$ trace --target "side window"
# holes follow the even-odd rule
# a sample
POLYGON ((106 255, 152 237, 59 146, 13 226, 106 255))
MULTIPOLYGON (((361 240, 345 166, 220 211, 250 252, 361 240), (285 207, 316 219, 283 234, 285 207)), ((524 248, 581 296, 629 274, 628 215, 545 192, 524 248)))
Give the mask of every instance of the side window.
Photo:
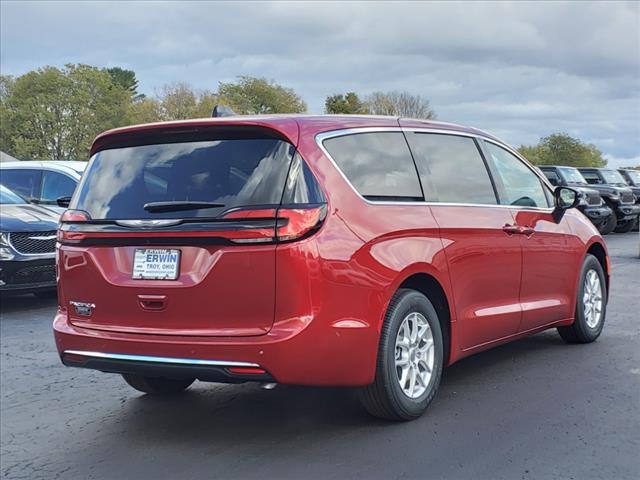
POLYGON ((439 202, 485 204, 497 204, 496 198, 489 174, 475 142, 472 138, 453 135, 412 132, 407 132, 407 137, 416 162, 427 200, 439 202))
POLYGON ((581 171, 582 174, 586 181, 590 184, 601 184, 602 182, 599 176, 596 172, 590 171, 581 171))
POLYGON ((561 184, 558 174, 555 171, 543 170, 542 171, 552 185, 557 186, 561 184))
POLYGON ((286 205, 293 204, 316 204, 325 203, 325 199, 318 183, 306 163, 302 158, 299 153, 296 153, 292 161, 283 197, 282 203, 286 205))
POLYGON ((423 196, 415 165, 403 134, 399 132, 374 132, 341 136, 324 140, 323 145, 339 167, 355 188, 363 197, 373 200, 422 200, 423 196))
POLYGON ((47 204, 56 204, 56 200, 61 197, 72 196, 76 186, 76 182, 66 175, 57 172, 47 171, 43 171, 42 187, 41 202, 47 204))
POLYGON ((4 169, 0 170, 0 182, 10 189, 24 197, 28 200, 38 199, 41 179, 41 171, 36 169, 21 169, 4 169))
POLYGON ((497 186, 501 204, 530 207, 549 207, 549 203, 542 184, 536 174, 521 160, 506 150, 492 143, 484 141, 484 144, 497 186))

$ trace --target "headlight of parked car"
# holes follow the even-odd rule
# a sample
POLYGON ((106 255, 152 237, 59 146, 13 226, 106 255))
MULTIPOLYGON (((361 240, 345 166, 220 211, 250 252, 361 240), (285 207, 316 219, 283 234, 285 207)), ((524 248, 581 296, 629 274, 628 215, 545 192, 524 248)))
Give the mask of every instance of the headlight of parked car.
POLYGON ((8 233, 2 232, 0 235, 0 260, 7 261, 12 260, 15 256, 13 250, 9 244, 8 233))

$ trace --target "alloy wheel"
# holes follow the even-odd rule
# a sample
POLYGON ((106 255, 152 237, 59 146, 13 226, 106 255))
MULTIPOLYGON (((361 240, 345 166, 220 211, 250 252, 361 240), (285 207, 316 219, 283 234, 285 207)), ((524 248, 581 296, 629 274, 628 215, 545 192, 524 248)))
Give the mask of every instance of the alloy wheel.
POLYGON ((600 278, 595 270, 591 269, 587 273, 584 280, 583 301, 583 312, 587 325, 592 329, 597 327, 601 319, 602 313, 602 288, 600 278))
POLYGON ((395 346, 395 364, 398 381, 402 390, 406 396, 412 399, 418 398, 426 391, 433 373, 435 361, 434 342, 432 330, 425 316, 418 312, 411 312, 403 320, 397 334, 395 346))

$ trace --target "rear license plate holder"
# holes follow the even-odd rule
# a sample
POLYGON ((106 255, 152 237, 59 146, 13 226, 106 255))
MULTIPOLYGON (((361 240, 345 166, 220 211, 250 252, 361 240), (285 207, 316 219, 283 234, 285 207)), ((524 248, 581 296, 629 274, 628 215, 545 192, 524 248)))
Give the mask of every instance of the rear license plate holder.
POLYGON ((132 278, 136 280, 176 280, 179 276, 181 251, 177 249, 149 248, 136 248, 134 254, 132 274, 132 278))

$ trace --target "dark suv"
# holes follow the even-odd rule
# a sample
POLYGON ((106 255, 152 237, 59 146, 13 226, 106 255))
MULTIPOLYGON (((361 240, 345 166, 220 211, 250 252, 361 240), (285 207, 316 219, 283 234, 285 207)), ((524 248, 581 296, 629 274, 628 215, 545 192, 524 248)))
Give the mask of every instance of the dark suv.
MULTIPOLYGON (((640 171, 633 169, 618 169, 619 172, 633 192, 636 197, 636 204, 640 204, 640 171)), ((640 221, 636 221, 634 231, 638 231, 640 225, 640 221)))
POLYGON ((628 186, 622 175, 616 170, 612 169, 602 168, 583 167, 578 169, 590 186, 598 190, 600 194, 608 205, 612 208, 616 221, 615 232, 624 233, 631 231, 637 222, 640 212, 640 205, 635 204, 636 198, 633 192, 628 186))
POLYGON ((615 227, 615 217, 613 217, 613 212, 605 203, 598 191, 592 188, 588 188, 588 184, 582 175, 576 168, 572 167, 545 165, 539 167, 552 185, 557 186, 570 186, 581 194, 580 202, 577 208, 590 219, 593 224, 597 227, 601 234, 609 234, 615 227))

